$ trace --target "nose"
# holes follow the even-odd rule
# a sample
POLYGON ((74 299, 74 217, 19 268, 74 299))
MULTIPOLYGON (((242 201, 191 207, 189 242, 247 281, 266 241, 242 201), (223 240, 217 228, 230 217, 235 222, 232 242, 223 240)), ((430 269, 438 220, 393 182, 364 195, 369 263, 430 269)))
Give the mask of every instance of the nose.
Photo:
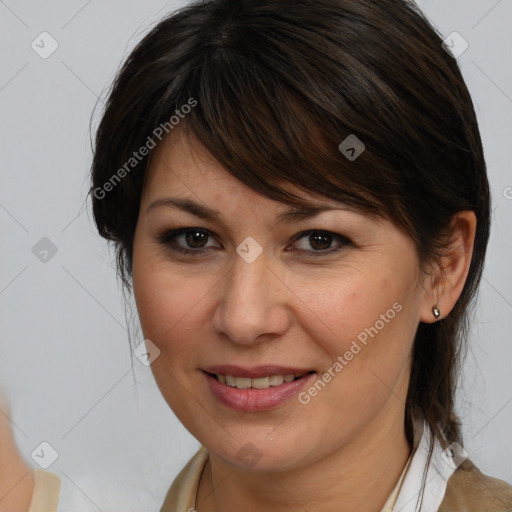
POLYGON ((218 292, 219 299, 213 315, 213 326, 218 334, 224 335, 234 343, 245 345, 260 343, 283 335, 288 329, 290 325, 290 313, 287 301, 290 293, 287 287, 271 267, 263 252, 255 261, 248 263, 238 254, 234 256, 231 269, 226 275, 218 292))

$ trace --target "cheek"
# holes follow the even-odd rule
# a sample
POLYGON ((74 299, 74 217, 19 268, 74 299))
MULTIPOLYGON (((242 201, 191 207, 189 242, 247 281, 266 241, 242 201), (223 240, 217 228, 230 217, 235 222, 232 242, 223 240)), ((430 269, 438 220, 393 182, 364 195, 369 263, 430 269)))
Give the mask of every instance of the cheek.
POLYGON ((199 331, 204 323, 198 317, 203 299, 209 291, 203 280, 192 283, 190 279, 177 272, 170 272, 168 267, 158 263, 151 265, 144 264, 138 265, 139 261, 149 261, 149 258, 138 260, 134 258, 133 273, 133 289, 142 331, 145 339, 149 339, 160 349, 160 354, 151 365, 151 370, 162 395, 176 415, 193 432, 196 417, 203 418, 204 411, 194 408, 194 403, 201 403, 201 396, 195 396, 195 389, 190 382, 190 374, 196 371, 197 365, 194 357, 201 349, 201 341, 206 337, 199 331))
POLYGON ((345 403, 357 408, 366 406, 373 400, 380 401, 394 389, 407 367, 418 322, 419 294, 414 284, 414 271, 409 277, 404 269, 399 280, 392 280, 370 273, 351 279, 332 281, 330 287, 318 288, 302 286, 301 301, 309 306, 304 312, 302 327, 324 352, 324 379, 335 384, 329 384, 330 392, 336 396, 336 404, 345 403))
POLYGON ((133 289, 139 317, 144 337, 149 339, 158 346, 164 356, 172 352, 172 358, 168 358, 169 365, 180 360, 180 356, 192 352, 199 344, 201 339, 200 332, 205 324, 204 320, 199 319, 198 315, 204 315, 204 306, 212 286, 207 278, 195 279, 182 270, 174 269, 164 262, 150 264, 140 263, 144 261, 150 261, 150 257, 137 259, 134 255, 133 274, 133 289))
POLYGON ((414 315, 415 301, 414 288, 410 285, 413 279, 402 278, 401 281, 387 279, 367 273, 342 279, 331 279, 328 284, 315 285, 305 282, 300 287, 300 301, 307 306, 302 308, 309 319, 304 321, 312 329, 318 328, 317 336, 311 338, 324 340, 325 348, 333 359, 350 348, 352 341, 357 340, 363 345, 373 339, 387 337, 394 337, 407 326, 410 333, 410 324, 415 322, 410 317, 414 315))

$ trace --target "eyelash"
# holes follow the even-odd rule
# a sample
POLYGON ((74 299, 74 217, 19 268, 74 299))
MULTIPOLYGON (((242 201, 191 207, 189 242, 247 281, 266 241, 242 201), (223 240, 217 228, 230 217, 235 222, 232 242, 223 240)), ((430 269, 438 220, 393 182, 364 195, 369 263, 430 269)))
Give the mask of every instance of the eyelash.
MULTIPOLYGON (((175 240, 180 235, 195 231, 205 234, 210 237, 212 232, 203 228, 187 227, 172 230, 164 233, 156 238, 159 243, 168 247, 172 250, 185 255, 196 255, 201 254, 211 249, 210 247, 194 249, 186 249, 176 245, 175 240)), ((292 243, 294 243, 307 235, 314 233, 330 236, 341 245, 340 247, 321 250, 313 250, 299 249, 299 252, 305 252, 309 253, 308 257, 313 257, 313 258, 325 256, 337 252, 347 245, 353 244, 347 237, 340 234, 325 230, 315 229, 310 229, 299 233, 293 238, 292 243)))

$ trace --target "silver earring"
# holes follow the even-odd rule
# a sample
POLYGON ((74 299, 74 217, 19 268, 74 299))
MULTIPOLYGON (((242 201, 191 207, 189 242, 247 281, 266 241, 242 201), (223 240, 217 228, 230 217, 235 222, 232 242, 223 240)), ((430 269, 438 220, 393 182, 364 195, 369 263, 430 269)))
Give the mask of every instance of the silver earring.
POLYGON ((433 315, 436 320, 440 317, 440 311, 437 306, 434 306, 432 309, 432 311, 433 315))

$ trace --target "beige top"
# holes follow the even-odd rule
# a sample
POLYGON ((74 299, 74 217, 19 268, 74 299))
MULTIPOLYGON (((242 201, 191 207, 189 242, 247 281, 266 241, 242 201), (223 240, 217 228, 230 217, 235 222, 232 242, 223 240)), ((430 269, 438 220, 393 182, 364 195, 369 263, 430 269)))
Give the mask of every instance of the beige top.
POLYGON ((57 509, 59 500, 61 480, 57 475, 43 470, 35 469, 34 475, 35 483, 31 503, 28 512, 57 512, 57 509))
MULTIPOLYGON (((31 504, 28 512, 57 512, 61 482, 59 477, 52 473, 37 469, 35 471, 35 484, 31 504)), ((208 454, 205 448, 202 447, 187 466, 188 470, 185 479, 189 479, 189 486, 182 489, 182 497, 186 503, 186 508, 164 509, 167 510, 182 510, 187 511, 195 506, 195 499, 200 476, 208 458, 208 454)), ((394 489, 380 512, 391 512, 411 459, 410 457, 394 489)))
MULTIPOLYGON (((178 475, 169 490, 162 506, 159 512, 192 512, 195 508, 199 481, 203 470, 208 458, 208 452, 202 445, 200 448, 178 475)), ((392 510, 400 490, 404 478, 412 458, 411 454, 397 483, 380 512, 392 512, 392 510)))

